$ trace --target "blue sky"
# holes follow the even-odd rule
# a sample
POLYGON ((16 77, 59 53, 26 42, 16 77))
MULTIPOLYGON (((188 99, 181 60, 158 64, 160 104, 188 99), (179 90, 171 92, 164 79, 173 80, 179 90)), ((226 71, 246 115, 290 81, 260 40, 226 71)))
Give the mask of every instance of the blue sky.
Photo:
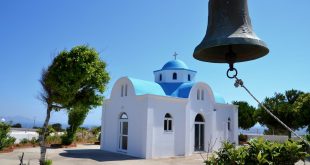
MULTIPOLYGON (((33 1, 1 0, 0 5, 0 74, 1 78, 0 85, 0 116, 22 116, 32 119, 43 120, 45 116, 45 106, 36 98, 41 89, 39 82, 41 70, 49 65, 56 54, 63 49, 70 49, 74 46, 82 44, 88 44, 98 50, 102 58, 108 65, 107 69, 112 78, 104 96, 108 97, 114 82, 123 75, 153 81, 153 71, 159 69, 168 61, 172 59, 175 51, 179 54, 178 58, 184 61, 192 69, 198 71, 196 81, 203 81, 208 83, 212 89, 223 96, 228 103, 234 100, 244 100, 256 106, 255 102, 240 88, 236 89, 233 81, 226 78, 227 65, 206 63, 195 60, 192 56, 194 48, 198 45, 204 36, 207 25, 208 0, 155 0, 151 1, 139 0, 121 0, 89 1, 73 0, 33 1)), ((239 78, 243 79, 247 87, 261 100, 268 96, 272 96, 274 92, 282 92, 293 88, 309 92, 310 72, 310 23, 309 0, 290 1, 276 0, 249 0, 249 9, 254 29, 257 35, 267 43, 270 50, 268 55, 257 60, 243 63, 239 63, 235 66, 239 71, 239 78)), ((90 113, 86 120, 86 124, 100 124, 101 111, 98 107, 90 113)), ((67 120, 65 112, 54 112, 51 119, 52 122, 62 122, 67 120)))

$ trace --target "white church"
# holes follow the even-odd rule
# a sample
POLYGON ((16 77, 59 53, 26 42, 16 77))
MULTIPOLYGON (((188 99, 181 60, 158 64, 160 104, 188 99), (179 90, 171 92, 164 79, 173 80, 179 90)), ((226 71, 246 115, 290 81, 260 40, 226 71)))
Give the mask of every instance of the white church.
POLYGON ((195 82, 196 71, 189 69, 187 65, 181 60, 176 59, 168 62, 159 70, 154 71, 154 82, 128 77, 123 77, 117 80, 114 85, 111 92, 110 98, 104 101, 102 116, 102 124, 101 149, 106 151, 117 152, 147 159, 152 158, 180 156, 187 156, 197 152, 210 152, 218 149, 223 141, 227 141, 238 144, 238 110, 237 106, 225 103, 224 99, 212 91, 211 87, 207 83, 201 82, 195 82))

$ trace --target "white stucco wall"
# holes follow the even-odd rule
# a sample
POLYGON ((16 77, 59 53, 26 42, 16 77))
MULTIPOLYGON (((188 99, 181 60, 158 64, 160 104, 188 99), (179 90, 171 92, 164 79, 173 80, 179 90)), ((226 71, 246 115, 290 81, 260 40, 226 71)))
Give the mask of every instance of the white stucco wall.
POLYGON ((211 145, 217 141, 215 141, 216 137, 216 133, 214 127, 216 123, 215 118, 216 114, 217 113, 213 111, 214 107, 214 102, 215 104, 213 93, 211 89, 206 83, 203 83, 199 82, 201 83, 197 83, 192 87, 189 98, 189 103, 187 109, 190 113, 189 114, 189 140, 188 153, 189 155, 195 152, 194 149, 195 129, 194 124, 195 126, 195 118, 197 114, 201 114, 203 117, 205 121, 204 132, 205 132, 204 137, 204 148, 206 152, 210 147, 208 146, 211 145), (200 95, 200 100, 197 99, 197 92, 199 88, 199 91, 204 90, 203 94, 204 92, 203 101, 201 98, 201 92, 200 95))
POLYGON ((101 149, 114 152, 124 152, 119 149, 119 132, 120 128, 119 121, 120 115, 124 112, 128 115, 128 146, 126 154, 139 157, 146 158, 146 140, 147 120, 145 116, 147 115, 147 102, 146 97, 135 96, 135 94, 132 85, 128 79, 124 78, 119 80, 118 80, 112 90, 111 99, 106 101, 103 107, 103 130, 102 134, 103 136, 101 145, 101 149), (121 84, 128 84, 128 95, 124 97, 120 97, 121 90, 120 88, 121 84), (118 101, 111 101, 116 100, 118 101))
POLYGON ((168 99, 167 97, 150 95, 149 98, 149 108, 153 110, 152 115, 149 116, 149 120, 154 122, 148 122, 148 124, 152 125, 151 129, 152 139, 147 139, 153 142, 152 148, 150 151, 150 157, 165 157, 183 155, 185 154, 185 130, 186 122, 185 113, 186 109, 185 108, 187 103, 187 99, 182 99, 170 97, 168 99), (170 132, 164 131, 164 118, 167 112, 172 116, 172 131, 170 132))
POLYGON ((9 132, 9 136, 13 137, 17 140, 15 140, 15 144, 18 144, 22 139, 26 139, 31 140, 33 138, 38 139, 39 135, 37 132, 33 131, 13 131, 15 130, 9 132))
POLYGON ((214 95, 209 85, 205 83, 196 83, 191 90, 188 98, 179 98, 146 94, 140 96, 136 96, 132 85, 128 78, 121 78, 115 84, 112 90, 111 98, 104 102, 102 116, 102 123, 103 127, 101 149, 116 152, 125 152, 118 149, 119 139, 119 117, 124 111, 128 116, 128 148, 126 154, 138 157, 146 158, 169 157, 171 156, 190 155, 194 153, 195 127, 195 118, 197 114, 201 114, 204 119, 204 150, 210 152, 219 148, 223 140, 227 140, 236 143, 238 142, 238 114, 237 107, 227 104, 221 104, 215 103, 214 95), (173 132, 164 132, 164 119, 166 112, 172 116, 173 132), (128 88, 127 96, 121 97, 121 86, 127 84, 128 88), (227 131, 227 122, 228 116, 231 120, 231 130, 227 131), (200 92, 200 100, 197 99, 197 91, 203 91, 203 100, 200 92))
POLYGON ((161 70, 163 71, 158 71, 154 72, 155 82, 189 82, 194 81, 196 72, 189 70, 161 70), (177 73, 177 79, 175 80, 173 80, 173 73, 177 73), (162 74, 162 81, 160 81, 160 74, 162 74), (190 81, 188 81, 188 75, 190 75, 190 81))

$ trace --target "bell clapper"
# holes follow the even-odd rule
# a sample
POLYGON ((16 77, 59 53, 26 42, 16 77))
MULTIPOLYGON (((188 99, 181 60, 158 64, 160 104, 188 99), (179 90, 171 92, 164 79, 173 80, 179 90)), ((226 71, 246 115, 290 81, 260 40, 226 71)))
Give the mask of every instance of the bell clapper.
POLYGON ((228 78, 233 79, 231 78, 235 78, 238 74, 238 73, 237 69, 234 68, 234 64, 236 60, 236 54, 233 52, 232 47, 233 46, 229 45, 229 50, 225 55, 226 61, 227 61, 229 65, 229 69, 228 69, 226 74, 228 78), (228 73, 230 72, 234 72, 232 76, 228 73))

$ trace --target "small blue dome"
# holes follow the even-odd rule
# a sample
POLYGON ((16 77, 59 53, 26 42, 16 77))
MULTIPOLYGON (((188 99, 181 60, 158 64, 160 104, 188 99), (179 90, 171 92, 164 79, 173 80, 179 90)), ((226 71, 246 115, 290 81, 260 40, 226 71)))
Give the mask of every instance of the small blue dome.
POLYGON ((179 60, 172 60, 168 62, 162 67, 162 70, 166 70, 179 69, 189 69, 188 67, 183 61, 179 60))
POLYGON ((226 103, 224 98, 220 95, 219 94, 214 92, 215 101, 216 103, 220 103, 225 104, 226 103))

